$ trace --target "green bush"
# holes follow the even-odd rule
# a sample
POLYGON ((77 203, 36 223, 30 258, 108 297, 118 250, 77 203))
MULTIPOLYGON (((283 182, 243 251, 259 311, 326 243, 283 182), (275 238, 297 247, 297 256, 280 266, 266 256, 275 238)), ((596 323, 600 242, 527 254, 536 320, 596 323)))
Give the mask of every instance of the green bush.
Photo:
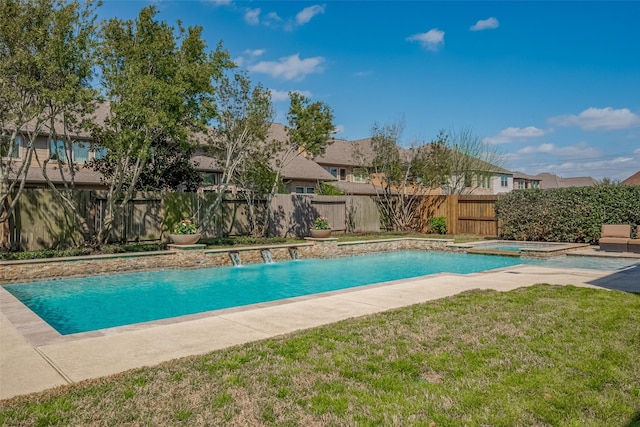
POLYGON ((579 187, 541 190, 537 189, 511 191, 496 202, 496 217, 501 223, 500 238, 517 240, 597 243, 599 239, 602 224, 630 224, 634 230, 640 223, 640 186, 608 185, 601 185, 593 187, 579 187))
POLYGON ((88 248, 70 248, 72 249, 60 250, 55 250, 51 249, 35 251, 15 252, 4 252, 0 253, 0 259, 10 261, 17 260, 40 259, 45 258, 68 257, 87 255, 91 254, 91 250, 88 248))
POLYGON ((429 219, 430 231, 434 233, 441 234, 446 234, 447 232, 446 217, 442 216, 440 217, 433 217, 429 219))

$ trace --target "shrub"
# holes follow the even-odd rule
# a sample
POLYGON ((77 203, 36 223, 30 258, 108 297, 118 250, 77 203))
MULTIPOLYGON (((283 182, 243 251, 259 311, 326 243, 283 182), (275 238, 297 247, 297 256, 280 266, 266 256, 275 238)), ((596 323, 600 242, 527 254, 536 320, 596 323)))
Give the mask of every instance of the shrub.
POLYGON ((174 234, 180 235, 193 234, 197 234, 197 231, 195 223, 194 223, 189 219, 182 219, 174 228, 174 234))
POLYGON ((440 217, 431 217, 429 220, 430 231, 434 233, 441 234, 446 234, 447 232, 446 217, 442 216, 440 217))
POLYGON ((498 200, 495 206, 497 219, 501 222, 500 237, 507 239, 541 241, 578 242, 594 244, 598 242, 602 224, 628 224, 635 228, 640 222, 640 186, 608 185, 600 185, 593 187, 579 187, 555 189, 533 189, 512 191, 498 200))
POLYGON ((0 259, 11 261, 16 260, 41 259, 44 258, 69 257, 87 255, 91 254, 91 249, 87 248, 70 248, 72 249, 59 250, 49 249, 36 251, 14 252, 6 252, 0 253, 0 259))
POLYGON ((315 229, 322 230, 328 230, 332 228, 328 222, 327 218, 323 217, 319 217, 314 220, 313 228, 315 229))

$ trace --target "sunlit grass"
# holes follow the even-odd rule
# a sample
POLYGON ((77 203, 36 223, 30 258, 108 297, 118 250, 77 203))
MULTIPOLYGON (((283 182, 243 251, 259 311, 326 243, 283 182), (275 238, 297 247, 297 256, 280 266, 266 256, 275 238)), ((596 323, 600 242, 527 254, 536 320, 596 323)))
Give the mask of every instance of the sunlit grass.
POLYGON ((640 422, 640 298, 637 294, 581 288, 540 285, 504 293, 472 291, 450 298, 345 321, 323 327, 146 368, 2 402, 0 406, 0 425, 300 425, 543 426, 639 426, 640 422))

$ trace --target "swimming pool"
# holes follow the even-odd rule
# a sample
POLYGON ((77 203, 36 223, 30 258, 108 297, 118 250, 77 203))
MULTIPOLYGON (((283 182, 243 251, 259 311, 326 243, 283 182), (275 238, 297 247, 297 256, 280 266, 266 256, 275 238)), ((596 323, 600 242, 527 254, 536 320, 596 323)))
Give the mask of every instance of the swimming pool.
POLYGON ((592 260, 579 257, 565 257, 553 260, 539 260, 454 253, 405 251, 334 259, 310 259, 264 264, 191 270, 168 270, 109 275, 8 285, 4 287, 62 335, 84 332, 270 301, 444 272, 464 274, 523 264, 531 264, 583 268, 618 269, 634 264, 633 260, 601 260, 598 265, 592 260))

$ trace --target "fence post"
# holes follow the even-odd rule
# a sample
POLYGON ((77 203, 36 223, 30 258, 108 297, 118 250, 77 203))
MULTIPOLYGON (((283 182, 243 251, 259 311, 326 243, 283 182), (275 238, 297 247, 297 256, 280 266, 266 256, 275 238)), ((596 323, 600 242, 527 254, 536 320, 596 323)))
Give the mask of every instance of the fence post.
POLYGON ((447 195, 447 207, 448 213, 447 218, 449 219, 448 230, 448 234, 458 234, 459 227, 458 226, 458 195, 447 195))

